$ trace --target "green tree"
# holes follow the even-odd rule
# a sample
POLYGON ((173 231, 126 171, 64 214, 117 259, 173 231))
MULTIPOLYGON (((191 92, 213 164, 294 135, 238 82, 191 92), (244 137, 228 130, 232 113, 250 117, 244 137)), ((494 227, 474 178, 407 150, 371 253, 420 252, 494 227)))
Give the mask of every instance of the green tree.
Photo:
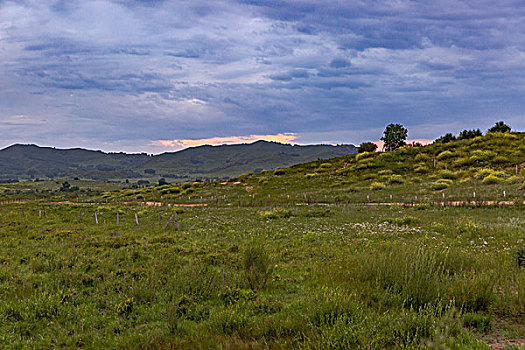
POLYGON ((367 152, 375 152, 377 148, 377 146, 375 143, 371 142, 364 142, 362 143, 361 143, 358 149, 359 154, 360 153, 367 152))
POLYGON ((452 133, 448 133, 444 135, 435 140, 435 142, 442 143, 447 143, 456 140, 456 138, 452 133))
POLYGON ((406 145, 406 139, 409 131, 400 124, 395 124, 391 123, 384 129, 384 134, 381 139, 384 143, 383 149, 386 151, 392 151, 397 149, 405 145, 406 145))
POLYGON ((488 131, 492 133, 498 133, 498 132, 502 133, 509 132, 511 131, 511 127, 506 124, 502 121, 498 121, 492 128, 491 127, 488 131))
POLYGON ((458 136, 458 140, 472 139, 478 136, 482 136, 482 133, 480 129, 471 130, 462 130, 458 136))

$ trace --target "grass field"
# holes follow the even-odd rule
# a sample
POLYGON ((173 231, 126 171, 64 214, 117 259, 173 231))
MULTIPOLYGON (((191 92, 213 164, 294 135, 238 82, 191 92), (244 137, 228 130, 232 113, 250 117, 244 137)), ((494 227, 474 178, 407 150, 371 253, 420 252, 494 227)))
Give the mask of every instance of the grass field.
POLYGON ((179 231, 172 222, 164 231, 163 227, 174 208, 100 205, 46 204, 27 202, 0 206, 0 301, 0 342, 10 348, 302 348, 306 349, 385 348, 422 348, 486 349, 491 344, 524 344, 525 272, 518 264, 525 263, 525 220, 521 206, 440 208, 429 206, 412 207, 322 206, 199 207, 178 209, 179 231))
POLYGON ((509 133, 422 147, 410 147, 387 153, 365 153, 303 164, 289 168, 244 175, 225 182, 202 182, 131 189, 131 184, 70 180, 1 184, 0 196, 0 343, 14 349, 34 348, 249 349, 421 349, 520 349, 525 347, 525 173, 525 133, 509 133), (164 228, 176 209, 178 218, 164 228))

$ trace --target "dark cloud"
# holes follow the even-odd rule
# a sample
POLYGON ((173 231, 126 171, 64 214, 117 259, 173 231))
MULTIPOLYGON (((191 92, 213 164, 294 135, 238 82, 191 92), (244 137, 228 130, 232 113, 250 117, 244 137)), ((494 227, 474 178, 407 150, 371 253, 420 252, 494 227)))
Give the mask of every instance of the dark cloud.
POLYGON ((301 141, 361 142, 365 138, 379 138, 382 128, 392 120, 408 124, 412 138, 429 138, 464 127, 485 127, 497 120, 506 120, 518 129, 524 129, 525 43, 525 8, 515 1, 388 1, 270 0, 202 1, 55 0, 47 2, 0 1, 0 117, 1 145, 19 141, 54 143, 64 134, 72 135, 60 145, 104 148, 105 143, 146 151, 151 140, 297 132, 301 141))

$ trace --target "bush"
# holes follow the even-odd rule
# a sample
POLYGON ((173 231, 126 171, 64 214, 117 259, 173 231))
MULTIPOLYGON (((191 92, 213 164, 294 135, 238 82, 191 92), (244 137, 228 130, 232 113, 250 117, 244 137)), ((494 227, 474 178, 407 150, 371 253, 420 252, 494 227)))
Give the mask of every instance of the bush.
POLYGON ((425 174, 429 172, 429 170, 426 166, 420 165, 421 166, 417 166, 414 170, 416 173, 421 174, 425 174))
POLYGON ((460 176, 455 172, 454 172, 447 170, 442 170, 439 172, 439 176, 443 179, 447 179, 454 180, 458 178, 460 176))
POLYGON ((386 188, 386 185, 382 183, 378 182, 374 182, 370 185, 370 189, 373 190, 381 190, 386 188))
POLYGON ((470 157, 463 157, 455 160, 452 164, 453 167, 460 167, 472 165, 474 163, 474 159, 470 157))
POLYGON ((393 175, 389 177, 388 182, 391 184, 403 184, 404 182, 404 180, 402 176, 400 175, 393 175))
POLYGON ((377 148, 377 146, 375 143, 371 142, 364 142, 362 143, 361 143, 358 149, 359 154, 360 153, 369 152, 375 152, 377 148))
POLYGON ((373 152, 364 152, 356 155, 356 161, 362 160, 368 158, 369 158, 375 155, 375 153, 373 152))
POLYGON ((266 286, 269 277, 273 271, 273 267, 271 259, 263 244, 257 244, 251 243, 244 253, 243 263, 244 273, 249 286, 253 290, 258 290, 262 289, 266 286))
POLYGON ((440 179, 431 184, 431 189, 436 190, 442 190, 448 188, 451 184, 452 182, 449 180, 448 182, 447 179, 440 179))
POLYGON ((268 210, 270 211, 265 211, 261 214, 261 218, 264 219, 271 219, 288 218, 292 216, 293 214, 291 210, 280 208, 276 208, 278 209, 268 210))
POLYGON ((453 157, 455 155, 452 152, 447 150, 440 153, 436 158, 438 160, 445 160, 453 157))
POLYGON ((503 180, 500 178, 494 175, 487 175, 482 181, 483 184, 497 184, 502 182, 503 180))
POLYGON ((415 157, 415 161, 419 162, 423 162, 430 161, 430 156, 424 153, 420 153, 415 157))

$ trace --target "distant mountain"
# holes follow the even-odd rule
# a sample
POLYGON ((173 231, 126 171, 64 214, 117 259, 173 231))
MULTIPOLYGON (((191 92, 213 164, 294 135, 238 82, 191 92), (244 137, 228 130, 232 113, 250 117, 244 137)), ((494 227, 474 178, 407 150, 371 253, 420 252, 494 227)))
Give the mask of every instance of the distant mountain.
POLYGON ((170 181, 191 181, 201 179, 234 177, 247 172, 256 172, 289 166, 314 160, 331 158, 357 152, 357 147, 350 145, 314 145, 302 146, 263 141, 258 141, 250 144, 244 144, 213 146, 208 145, 185 149, 181 151, 151 156, 143 154, 107 153, 77 148, 73 149, 58 149, 33 145, 13 145, 0 151, 0 179, 53 178, 80 178, 102 180, 144 179, 156 182, 161 176, 170 181))

